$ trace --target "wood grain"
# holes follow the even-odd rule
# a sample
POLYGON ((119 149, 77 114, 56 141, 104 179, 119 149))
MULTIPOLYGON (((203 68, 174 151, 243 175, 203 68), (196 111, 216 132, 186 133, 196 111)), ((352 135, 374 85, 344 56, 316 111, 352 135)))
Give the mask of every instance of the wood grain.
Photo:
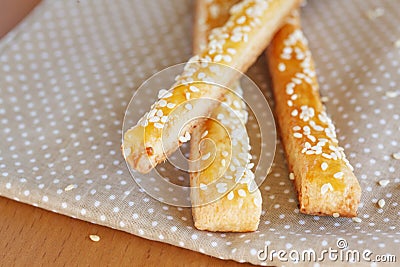
POLYGON ((0 38, 2 37, 18 23, 42 0, 0 0, 0 38))
POLYGON ((167 244, 148 240, 123 232, 75 219, 0 197, 0 257, 2 266, 43 266, 89 266, 175 266, 219 266, 227 264, 231 266, 251 266, 246 264, 242 264, 231 261, 225 261, 192 251, 180 248, 167 244), (99 242, 94 242, 89 239, 89 234, 96 234, 102 238, 99 242))

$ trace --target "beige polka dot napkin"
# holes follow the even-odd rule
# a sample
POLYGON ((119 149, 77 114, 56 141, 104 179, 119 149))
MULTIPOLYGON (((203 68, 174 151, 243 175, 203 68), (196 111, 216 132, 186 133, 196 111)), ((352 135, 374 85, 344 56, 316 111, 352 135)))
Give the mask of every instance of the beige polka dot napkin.
MULTIPOLYGON (((363 190, 358 223, 346 218, 337 219, 299 214, 295 192, 289 179, 281 145, 279 143, 272 172, 260 188, 263 195, 263 213, 258 231, 253 233, 211 233, 194 230, 190 209, 169 206, 156 201, 142 191, 131 177, 119 150, 124 112, 135 90, 150 76, 163 68, 187 60, 191 54, 191 39, 192 3, 184 0, 163 1, 159 0, 147 1, 45 1, 26 19, 0 42, 0 195, 60 213, 221 258, 267 265, 293 265, 289 256, 312 248, 317 253, 334 248, 340 252, 354 250, 362 252, 367 249, 371 250, 370 260, 381 254, 396 255, 399 262, 400 230, 399 219, 400 161, 392 156, 400 150, 400 1, 340 0, 333 1, 311 0, 302 11, 304 29, 316 60, 322 95, 327 97, 327 109, 337 127, 340 141, 346 150, 363 190), (264 260, 267 250, 285 250, 287 262, 277 258, 264 260), (378 202, 385 199, 385 205, 380 208, 378 202)), ((267 98, 271 98, 264 58, 260 59, 248 73, 265 92, 267 98)), ((325 259, 325 263, 316 261, 319 265, 330 264, 335 260, 325 259)), ((375 264, 360 258, 360 264, 375 264)), ((311 265, 307 260, 298 264, 311 265)), ((145 109, 138 106, 138 113, 145 109)))

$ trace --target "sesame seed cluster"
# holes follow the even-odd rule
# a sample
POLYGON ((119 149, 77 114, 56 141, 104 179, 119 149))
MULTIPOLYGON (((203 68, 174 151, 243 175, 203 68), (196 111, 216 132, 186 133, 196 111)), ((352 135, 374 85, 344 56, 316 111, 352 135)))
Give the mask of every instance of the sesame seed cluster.
MULTIPOLYGON (((241 100, 242 90, 239 83, 235 83, 235 93, 229 93, 224 96, 220 106, 216 108, 211 116, 217 119, 218 122, 222 124, 229 136, 229 140, 217 141, 222 138, 220 133, 215 131, 217 126, 213 120, 209 121, 204 124, 200 142, 208 137, 218 143, 216 154, 214 162, 202 171, 199 178, 200 182, 199 187, 205 195, 215 197, 216 193, 225 197, 229 201, 242 198, 246 197, 257 188, 254 179, 254 173, 251 171, 255 164, 250 162, 252 158, 250 152, 249 140, 245 125, 248 119, 248 115, 245 103, 241 100)), ((210 158, 210 146, 204 146, 201 150, 203 164, 208 164, 207 160, 210 158)), ((260 208, 262 199, 255 197, 252 202, 260 208)), ((209 199, 207 196, 203 199, 209 199)))
MULTIPOLYGON (((291 27, 292 31, 288 35, 283 44, 280 55, 280 61, 277 67, 279 71, 283 73, 287 72, 290 77, 290 81, 286 84, 285 91, 288 98, 286 103, 290 110, 290 114, 296 123, 291 130, 291 135, 301 142, 301 153, 313 157, 319 157, 322 162, 320 166, 322 172, 330 172, 330 164, 337 166, 333 161, 343 161, 348 168, 353 171, 353 168, 347 159, 343 148, 339 146, 335 131, 335 127, 332 121, 327 114, 324 107, 319 103, 311 103, 298 98, 307 90, 318 91, 318 85, 314 69, 314 65, 311 54, 307 46, 308 42, 301 29, 297 27, 291 27), (287 68, 288 64, 293 64, 297 61, 296 67, 287 68)), ((340 171, 329 174, 320 175, 325 178, 320 190, 322 195, 335 189, 329 179, 343 180, 344 172, 340 171)), ((294 24, 292 17, 288 22, 294 24)))
MULTIPOLYGON (((153 142, 159 140, 163 129, 170 123, 172 124, 179 117, 193 110, 194 100, 206 97, 216 98, 220 98, 220 94, 216 94, 215 91, 220 90, 210 83, 225 84, 231 82, 234 71, 226 67, 222 67, 212 63, 216 63, 236 67, 236 63, 240 60, 241 54, 249 42, 249 40, 254 33, 254 29, 261 24, 268 10, 269 1, 261 0, 245 0, 234 6, 230 10, 231 16, 224 26, 219 28, 215 28, 211 33, 206 48, 198 55, 193 56, 184 67, 183 73, 175 78, 175 83, 169 90, 165 89, 160 89, 158 93, 158 100, 153 104, 148 112, 141 118, 136 126, 132 128, 125 134, 124 146, 124 154, 125 158, 129 157, 134 149, 130 149, 133 145, 136 136, 134 131, 138 127, 145 127, 146 137, 153 142), (173 112, 175 108, 182 107, 184 108, 178 112, 173 112)), ((183 137, 180 137, 180 142, 190 140, 190 133, 183 131, 183 137)), ((204 115, 209 111, 204 109, 204 115)))

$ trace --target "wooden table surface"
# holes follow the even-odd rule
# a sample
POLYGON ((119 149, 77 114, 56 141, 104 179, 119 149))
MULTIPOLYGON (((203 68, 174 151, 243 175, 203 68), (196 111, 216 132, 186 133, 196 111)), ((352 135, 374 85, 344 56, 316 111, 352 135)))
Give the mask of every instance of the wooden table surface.
POLYGON ((0 266, 7 266, 79 266, 162 266, 220 266, 224 264, 231 266, 247 266, 233 261, 224 261, 192 251, 176 247, 168 244, 147 240, 127 233, 75 219, 11 200, 0 197, 0 266), (99 242, 94 242, 89 239, 90 234, 95 234, 102 238, 99 242))
MULTIPOLYGON (((1 197, 0 198, 0 266, 7 266, 93 266, 218 266, 222 265, 237 266, 247 266, 231 261, 224 261, 195 252, 158 242, 148 240, 123 232, 75 219, 1 197), (99 242, 94 242, 89 239, 89 234, 96 234, 102 238, 99 242)), ((26 16, 40 0, 0 0, 0 38, 6 34, 9 30, 26 16)))

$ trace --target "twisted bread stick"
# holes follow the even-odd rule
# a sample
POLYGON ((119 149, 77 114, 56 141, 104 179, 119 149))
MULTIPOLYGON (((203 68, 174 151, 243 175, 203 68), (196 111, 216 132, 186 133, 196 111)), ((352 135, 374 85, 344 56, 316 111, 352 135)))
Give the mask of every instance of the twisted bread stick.
POLYGON ((356 216, 358 205, 360 200, 361 190, 352 168, 337 140, 334 126, 331 120, 327 115, 319 95, 319 88, 315 73, 314 63, 304 35, 301 29, 298 12, 294 12, 292 16, 275 36, 268 50, 267 58, 270 68, 276 105, 276 111, 289 168, 293 172, 290 176, 294 181, 298 194, 301 213, 310 214, 340 216, 356 216))
MULTIPOLYGON (((260 191, 252 187, 254 182, 251 167, 247 133, 244 125, 247 121, 247 115, 245 103, 240 98, 242 91, 238 82, 233 86, 238 96, 229 93, 221 99, 221 105, 214 109, 211 115, 212 118, 224 118, 226 129, 211 119, 198 126, 192 133, 191 146, 191 158, 195 159, 212 152, 215 148, 216 154, 214 160, 207 168, 203 169, 204 166, 199 167, 204 170, 190 174, 192 210, 195 227, 201 230, 244 232, 257 230, 260 218, 262 200, 260 191), (210 142, 202 146, 201 141, 207 138, 213 140, 216 147, 210 142), (239 183, 236 187, 235 180, 239 183), (230 141, 234 143, 233 148, 230 141), (235 162, 240 164, 235 166, 235 162)), ((194 37, 193 48, 195 53, 205 46, 208 34, 212 28, 220 26, 227 20, 230 8, 237 0, 224 1, 218 0, 196 0, 196 22, 194 28, 194 37)), ((208 162, 200 162, 202 166, 208 162)), ((190 166, 196 168, 200 166, 190 166)))
POLYGON ((216 101, 203 102, 199 105, 195 103, 187 103, 188 99, 206 98, 219 100, 226 91, 221 87, 217 87, 203 82, 206 81, 215 81, 222 85, 227 86, 236 79, 236 72, 232 72, 227 68, 212 68, 208 66, 208 62, 226 64, 244 73, 267 45, 275 32, 292 9, 298 5, 299 0, 245 0, 232 8, 230 17, 223 27, 214 30, 204 51, 190 60, 187 66, 175 85, 170 91, 160 90, 159 99, 152 107, 148 113, 143 116, 139 123, 125 133, 122 148, 125 158, 132 168, 143 173, 147 173, 181 145, 182 141, 188 141, 195 123, 191 122, 182 127, 184 123, 191 121, 195 117, 207 115, 216 106, 216 101), (176 107, 178 112, 171 113, 176 107))

